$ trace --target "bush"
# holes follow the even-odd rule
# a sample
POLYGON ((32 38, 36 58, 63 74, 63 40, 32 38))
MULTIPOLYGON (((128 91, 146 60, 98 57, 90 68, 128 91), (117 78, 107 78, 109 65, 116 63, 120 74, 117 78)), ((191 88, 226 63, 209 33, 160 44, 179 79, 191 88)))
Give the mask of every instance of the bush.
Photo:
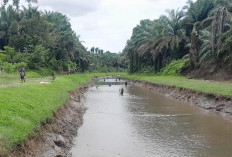
POLYGON ((70 72, 74 72, 77 71, 77 64, 74 62, 70 61, 69 60, 66 64, 68 68, 68 69, 70 72))
POLYGON ((0 63, 4 61, 6 57, 6 55, 2 52, 4 51, 0 51, 0 63))
POLYGON ((4 62, 2 65, 2 68, 4 72, 9 73, 15 72, 15 65, 14 65, 11 63, 4 62))
POLYGON ((181 60, 173 61, 162 69, 160 75, 171 76, 176 76, 180 75, 183 70, 189 65, 189 59, 183 59, 181 60))
POLYGON ((47 68, 40 68, 38 72, 41 76, 49 76, 53 73, 55 72, 51 69, 47 68))
POLYGON ((150 73, 154 73, 154 68, 151 66, 145 66, 147 67, 143 67, 140 71, 140 73, 144 73, 149 74, 150 73))
POLYGON ((17 72, 17 70, 18 70, 22 67, 26 68, 27 67, 27 63, 23 62, 18 63, 14 64, 17 72))

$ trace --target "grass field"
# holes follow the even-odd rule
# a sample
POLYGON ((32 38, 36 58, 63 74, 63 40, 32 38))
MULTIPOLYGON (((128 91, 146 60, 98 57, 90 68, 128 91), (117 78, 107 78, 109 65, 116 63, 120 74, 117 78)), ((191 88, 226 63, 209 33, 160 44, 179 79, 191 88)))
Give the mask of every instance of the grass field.
MULTIPOLYGON (((50 84, 41 84, 37 83, 27 84, 21 84, 18 86, 11 86, 4 88, 0 88, 0 151, 0 157, 1 155, 1 149, 6 148, 10 151, 16 145, 28 137, 35 129, 39 128, 41 122, 52 116, 52 113, 58 109, 62 105, 67 101, 68 97, 68 91, 72 91, 82 84, 92 81, 90 80, 95 76, 104 76, 107 74, 75 74, 77 75, 61 76, 57 76, 56 80, 50 84)), ((15 83, 16 79, 12 79, 10 83, 15 83)), ((19 81, 18 77, 16 81, 19 81)))
POLYGON ((232 83, 220 82, 211 81, 205 80, 199 80, 189 79, 184 77, 174 76, 165 76, 145 75, 136 75, 122 74, 123 79, 124 78, 128 78, 128 79, 144 81, 152 83, 165 85, 172 86, 179 88, 184 88, 211 94, 214 94, 224 96, 228 96, 232 97, 232 83))
MULTIPOLYGON (((5 73, 0 73, 0 87, 2 86, 13 85, 20 84, 20 77, 19 73, 16 72, 14 73, 9 74, 5 73)), ((46 78, 46 76, 42 76, 35 72, 29 72, 25 73, 27 74, 25 78, 26 78, 26 84, 31 83, 35 83, 41 81, 50 81, 48 80, 52 77, 47 76, 46 78)))

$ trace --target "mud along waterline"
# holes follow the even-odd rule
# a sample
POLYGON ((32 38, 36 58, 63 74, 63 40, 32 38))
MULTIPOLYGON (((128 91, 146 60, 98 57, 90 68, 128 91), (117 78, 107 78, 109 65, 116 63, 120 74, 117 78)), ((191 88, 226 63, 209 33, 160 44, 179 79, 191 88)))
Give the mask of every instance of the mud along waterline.
POLYGON ((147 89, 133 85, 129 85, 125 87, 123 82, 119 83, 112 79, 107 79, 106 82, 102 81, 97 83, 98 88, 95 86, 89 89, 85 96, 84 104, 89 108, 84 116, 84 121, 83 125, 78 132, 78 136, 75 140, 75 144, 72 149, 72 153, 74 157, 116 157, 120 156, 125 157, 153 157, 187 156, 199 156, 224 157, 231 156, 232 152, 232 127, 231 123, 215 113, 208 112, 185 103, 168 98, 150 91, 147 89), (125 88, 125 92, 123 96, 119 95, 119 89, 125 88), (107 85, 110 81, 112 86, 107 85))

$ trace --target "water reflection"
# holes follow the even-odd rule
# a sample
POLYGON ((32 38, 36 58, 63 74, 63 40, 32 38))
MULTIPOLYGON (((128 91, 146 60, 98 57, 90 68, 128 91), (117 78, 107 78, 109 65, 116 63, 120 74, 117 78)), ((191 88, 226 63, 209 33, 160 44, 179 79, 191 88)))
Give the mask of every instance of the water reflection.
POLYGON ((84 123, 78 132, 79 134, 76 139, 74 148, 72 150, 74 157, 147 157, 194 156, 201 156, 222 157, 231 156, 232 152, 232 125, 217 115, 206 113, 196 107, 167 98, 161 95, 155 94, 146 89, 136 86, 130 85, 125 88, 123 81, 119 82, 114 79, 98 82, 99 88, 92 87, 86 94, 86 98, 84 104, 89 108, 84 117, 84 123), (119 93, 119 89, 124 87, 125 91, 123 97, 119 93), (107 84, 109 82, 113 83, 110 88, 107 84))

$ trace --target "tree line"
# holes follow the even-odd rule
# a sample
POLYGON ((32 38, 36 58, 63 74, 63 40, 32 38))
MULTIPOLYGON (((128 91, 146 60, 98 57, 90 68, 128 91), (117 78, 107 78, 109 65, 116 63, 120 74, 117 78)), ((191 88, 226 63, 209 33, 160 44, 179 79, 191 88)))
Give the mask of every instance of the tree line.
POLYGON ((88 57, 90 62, 89 69, 90 71, 99 72, 120 72, 125 71, 126 68, 127 70, 127 59, 125 55, 125 54, 118 52, 120 53, 115 53, 108 51, 104 51, 104 50, 97 47, 92 47, 88 52, 88 57))
POLYGON ((72 29, 68 17, 59 12, 39 11, 38 7, 34 7, 30 4, 38 2, 35 0, 25 0, 29 3, 28 7, 19 8, 20 0, 15 0, 11 1, 3 0, 0 9, 0 65, 1 69, 7 72, 15 71, 19 66, 24 66, 31 70, 44 70, 67 71, 65 70, 85 72, 89 66, 89 60, 87 57, 87 51, 80 41, 78 36, 72 29))
POLYGON ((232 9, 232 0, 198 0, 195 2, 188 0, 186 4, 182 9, 172 10, 167 10, 167 15, 161 15, 159 19, 151 20, 148 19, 140 21, 140 24, 135 27, 131 37, 127 42, 126 46, 123 51, 126 55, 129 61, 129 71, 132 73, 140 71, 145 68, 151 68, 153 72, 160 72, 162 68, 174 60, 183 59, 181 58, 189 59, 189 63, 188 65, 190 70, 203 69, 210 69, 213 65, 219 69, 223 69, 230 74, 232 71, 232 19, 231 15, 232 9))

